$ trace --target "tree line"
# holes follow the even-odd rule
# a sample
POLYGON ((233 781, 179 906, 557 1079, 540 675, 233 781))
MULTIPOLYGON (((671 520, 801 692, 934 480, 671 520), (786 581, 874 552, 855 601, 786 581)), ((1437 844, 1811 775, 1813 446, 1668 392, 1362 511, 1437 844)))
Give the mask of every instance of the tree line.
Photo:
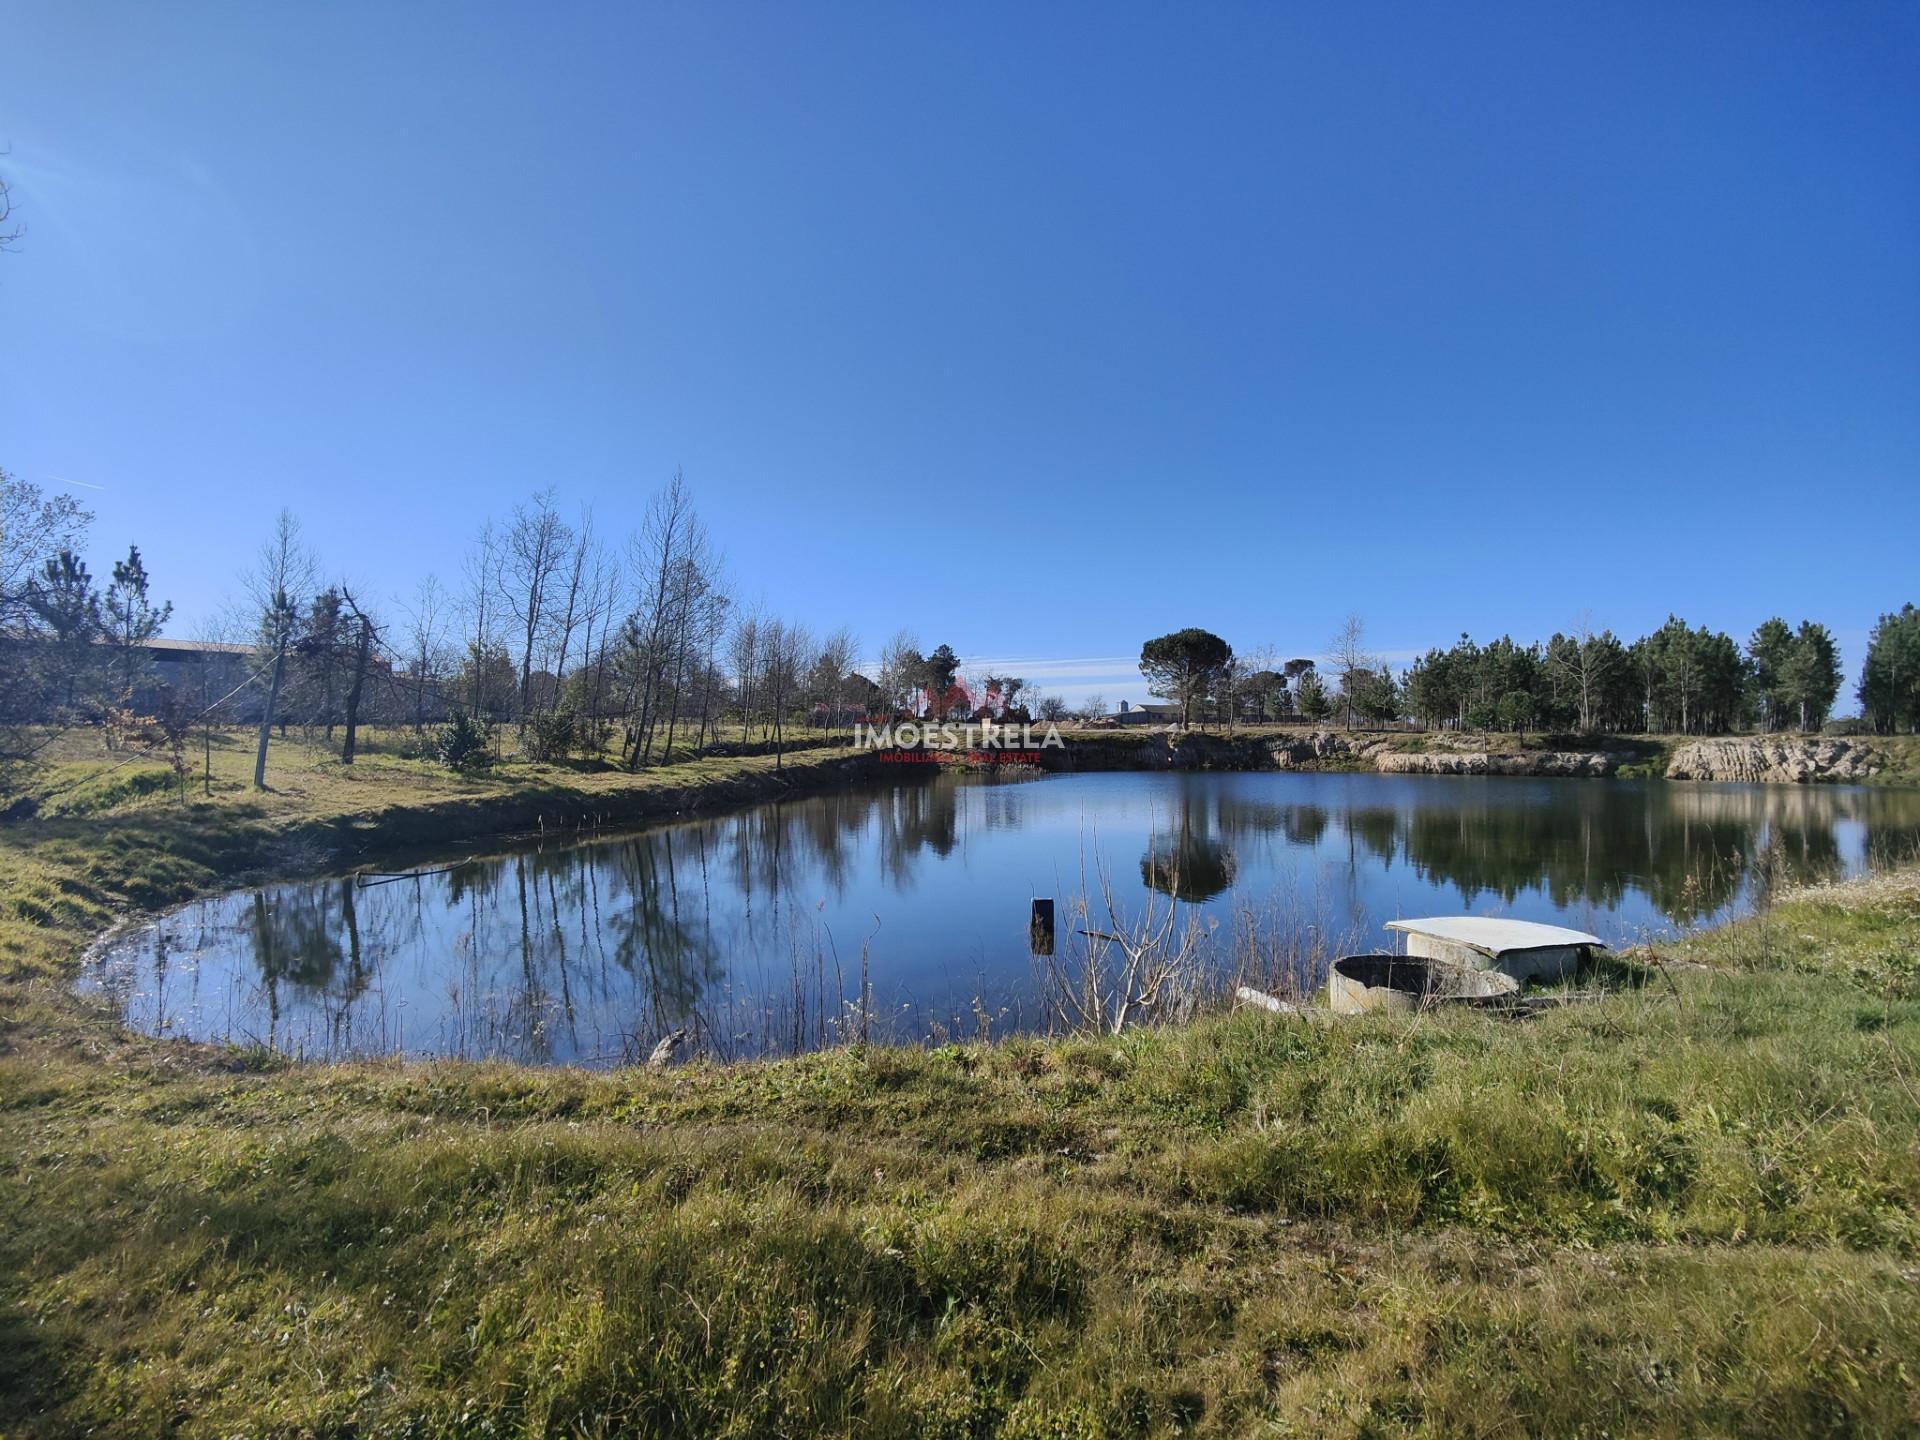
MULTIPOLYGON (((541 760, 602 756, 633 770, 718 741, 763 743, 782 756, 794 730, 906 715, 1022 721, 1102 715, 1098 696, 1075 708, 1008 673, 967 673, 951 644, 925 650, 904 630, 884 644, 869 675, 858 670, 859 642, 844 626, 824 635, 738 595, 682 476, 674 475, 650 501, 636 530, 616 540, 603 534, 589 507, 567 512, 551 488, 478 527, 453 584, 425 575, 405 599, 381 599, 313 556, 294 516, 283 511, 222 617, 202 627, 199 664, 167 667, 192 682, 157 685, 151 649, 172 617, 136 545, 97 580, 84 557, 90 514, 70 496, 49 494, 0 470, 1 761, 28 755, 65 724, 102 724, 109 739, 140 722, 157 726, 184 775, 186 741, 197 726, 211 767, 211 729, 220 723, 256 725, 255 783, 263 783, 268 745, 292 723, 340 739, 340 759, 353 764, 363 724, 405 725, 452 765, 484 763, 509 725, 523 754, 541 760)), ((1769 618, 1742 643, 1675 618, 1632 643, 1582 624, 1531 646, 1506 637, 1430 650, 1399 673, 1369 653, 1362 621, 1350 617, 1320 657, 1281 658, 1268 647, 1242 654, 1201 628, 1171 632, 1144 645, 1140 664, 1153 692, 1179 703, 1182 720, 1418 722, 1434 727, 1699 733, 1817 729, 1828 721, 1842 684, 1837 648, 1824 625, 1769 618)), ((1876 625, 1857 691, 1869 729, 1920 730, 1920 615, 1910 603, 1876 625)))
MULTIPOLYGON (((1342 719, 1347 726, 1413 721, 1434 729, 1722 734, 1737 730, 1814 732, 1828 724, 1843 684, 1838 648, 1828 627, 1811 620, 1766 619, 1742 644, 1727 634, 1671 616, 1658 630, 1629 642, 1583 623, 1542 643, 1522 644, 1505 635, 1481 644, 1464 633, 1450 649, 1432 648, 1399 673, 1367 651, 1363 621, 1349 616, 1319 659, 1299 657, 1278 664, 1270 647, 1242 657, 1220 636, 1195 627, 1146 641, 1139 664, 1153 694, 1178 704, 1182 723, 1342 719)), ((1864 728, 1882 733, 1920 730, 1920 612, 1911 604, 1882 617, 1873 632, 1857 689, 1864 728)))
POLYGON ((16 682, 0 698, 0 720, 41 732, 134 716, 205 734, 210 774, 212 728, 223 723, 256 726, 255 784, 264 785, 269 746, 293 724, 339 742, 342 763, 353 764, 364 724, 407 725, 449 763, 463 768, 493 759, 504 726, 533 760, 610 756, 632 770, 723 740, 769 744, 780 763, 794 728, 842 728, 865 716, 976 713, 989 695, 996 719, 1065 718, 1066 705, 1009 674, 962 675, 961 658, 945 643, 923 654, 909 631, 887 642, 873 678, 858 671, 859 640, 844 626, 824 635, 736 595, 683 477, 676 475, 650 500, 638 528, 615 543, 601 532, 589 507, 568 513, 551 488, 478 527, 452 586, 429 574, 403 599, 383 601, 319 561, 293 513, 282 511, 222 615, 202 627, 196 664, 169 665, 175 683, 161 684, 150 653, 172 611, 156 598, 138 549, 132 550, 102 592, 81 557, 91 515, 69 496, 53 495, 0 472, 6 522, 0 580, 0 641, 16 682))

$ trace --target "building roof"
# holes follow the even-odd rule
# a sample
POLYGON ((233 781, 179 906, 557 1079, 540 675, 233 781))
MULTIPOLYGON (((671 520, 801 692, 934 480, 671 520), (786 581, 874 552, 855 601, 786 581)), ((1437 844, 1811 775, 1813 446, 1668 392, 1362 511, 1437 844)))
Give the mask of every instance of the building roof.
POLYGON ((156 651, 179 653, 207 653, 249 655, 256 654, 258 646, 244 644, 155 637, 145 642, 145 648, 156 651))
POLYGON ((1493 957, 1512 951, 1580 946, 1606 948, 1606 943, 1597 936, 1564 927, 1505 918, 1462 916, 1396 920, 1387 922, 1385 928, 1406 933, 1415 933, 1467 946, 1493 957))

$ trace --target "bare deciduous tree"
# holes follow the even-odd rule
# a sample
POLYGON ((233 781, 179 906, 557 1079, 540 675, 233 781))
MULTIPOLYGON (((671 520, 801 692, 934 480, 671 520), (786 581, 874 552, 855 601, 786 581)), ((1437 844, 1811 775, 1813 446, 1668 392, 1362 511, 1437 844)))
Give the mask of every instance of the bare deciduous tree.
POLYGON ((1568 645, 1548 648, 1546 663, 1554 673, 1575 695, 1583 732, 1592 732, 1595 728, 1597 706, 1616 666, 1623 657, 1623 652, 1594 629, 1591 614, 1583 612, 1572 625, 1568 645))
POLYGON ((0 251, 9 250, 25 231, 13 220, 14 206, 10 185, 4 178, 0 176, 0 251))
POLYGON ((373 616, 360 606, 349 587, 342 585, 340 591, 343 603, 349 611, 353 636, 351 648, 352 657, 349 686, 345 707, 341 763, 349 766, 354 764, 360 708, 367 676, 381 628, 373 616))
POLYGON ((1365 678, 1378 668, 1379 663, 1365 648, 1365 622, 1356 614, 1348 614, 1329 643, 1328 656, 1339 678, 1346 728, 1352 729, 1358 691, 1365 678))
POLYGON ((557 708, 562 705, 567 675, 567 665, 572 652, 575 633, 584 627, 588 630, 588 644, 590 649, 590 621, 595 560, 599 547, 594 534, 592 510, 584 509, 563 559, 564 587, 556 598, 554 610, 555 652, 552 668, 555 684, 551 703, 557 708))
POLYGON ((499 650, 499 609, 496 598, 500 590, 501 546, 491 521, 484 523, 463 563, 465 592, 462 603, 463 638, 463 673, 466 707, 474 717, 488 717, 497 698, 492 692, 493 660, 499 650))
POLYGON ((757 611, 748 611, 740 616, 733 627, 728 643, 728 660, 732 671, 739 710, 742 743, 748 738, 749 725, 755 714, 757 687, 762 671, 762 647, 761 621, 757 611))
POLYGON ((853 670, 857 644, 848 628, 840 627, 825 637, 818 646, 809 672, 811 693, 807 698, 824 709, 826 728, 831 729, 841 723, 846 706, 846 684, 853 670))
POLYGON ((500 575, 502 598, 520 632, 521 645, 518 717, 522 728, 536 707, 531 687, 536 655, 553 621, 554 590, 573 546, 574 533, 557 512, 555 490, 551 487, 536 494, 528 505, 516 507, 502 544, 500 575))
POLYGON ((24 620, 28 597, 37 571, 49 559, 64 551, 79 552, 84 535, 94 516, 69 495, 46 496, 40 488, 0 469, 0 628, 9 628, 24 620))
POLYGON ((611 635, 620 599, 620 569, 597 540, 583 538, 581 548, 586 557, 585 595, 581 622, 583 629, 583 669, 576 686, 578 706, 585 720, 591 751, 597 755, 604 747, 606 736, 605 707, 609 665, 612 652, 611 635))
POLYGON ((262 547, 253 570, 244 579, 256 624, 257 641, 267 673, 267 691, 260 718, 253 782, 256 789, 266 790, 265 771, 271 730, 285 672, 287 654, 297 634, 300 620, 300 597, 313 586, 314 563, 300 536, 300 525, 289 510, 280 511, 273 535, 262 547))
POLYGON ((419 584, 412 603, 404 607, 408 618, 406 667, 408 688, 411 692, 414 730, 418 733, 424 730, 427 693, 443 676, 446 661, 444 637, 447 603, 446 595, 436 576, 430 574, 419 584))
POLYGON ((763 659, 766 693, 771 716, 777 770, 783 768, 786 719, 804 675, 813 664, 814 652, 812 637, 804 626, 774 620, 763 627, 764 640, 763 659))
POLYGON ((215 688, 216 670, 223 682, 235 673, 215 664, 214 647, 246 644, 255 629, 252 618, 242 605, 229 601, 214 617, 201 626, 197 639, 209 649, 203 653, 198 669, 200 680, 198 701, 203 753, 203 794, 209 797, 213 794, 211 761, 214 729, 230 712, 227 702, 254 680, 251 675, 234 690, 224 693, 215 688))
POLYGON ((897 713, 911 707, 913 693, 920 685, 925 666, 916 635, 903 628, 891 637, 881 652, 877 682, 881 695, 881 701, 890 713, 897 713))
POLYGON ((663 716, 668 747, 681 712, 684 682, 699 662, 717 647, 728 609, 716 561, 682 475, 677 473, 651 503, 643 527, 630 544, 634 572, 641 586, 636 609, 626 625, 623 639, 629 673, 625 764, 632 769, 650 760, 663 716))

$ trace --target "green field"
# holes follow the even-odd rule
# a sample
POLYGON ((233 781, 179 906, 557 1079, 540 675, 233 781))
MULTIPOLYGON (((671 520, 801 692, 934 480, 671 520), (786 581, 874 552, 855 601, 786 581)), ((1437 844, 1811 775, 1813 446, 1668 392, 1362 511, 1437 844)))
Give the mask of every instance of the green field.
POLYGON ((297 1067, 264 1055, 132 1038, 68 991, 84 945, 118 913, 395 841, 428 846, 493 827, 658 814, 836 780, 844 755, 809 750, 776 782, 769 756, 700 759, 629 777, 603 769, 511 765, 464 780, 380 746, 348 772, 322 747, 280 747, 267 796, 249 792, 244 736, 219 750, 215 798, 183 805, 136 766, 75 754, 38 780, 46 819, 0 827, 0 1426, 6 1435, 896 1435, 1895 1434, 1920 1428, 1920 882, 1915 871, 1789 899, 1755 919, 1609 971, 1610 998, 1521 1021, 1479 1012, 1324 1023, 1244 1013, 1107 1040, 1018 1041, 927 1050, 849 1049, 769 1064, 604 1074, 454 1064, 297 1067))

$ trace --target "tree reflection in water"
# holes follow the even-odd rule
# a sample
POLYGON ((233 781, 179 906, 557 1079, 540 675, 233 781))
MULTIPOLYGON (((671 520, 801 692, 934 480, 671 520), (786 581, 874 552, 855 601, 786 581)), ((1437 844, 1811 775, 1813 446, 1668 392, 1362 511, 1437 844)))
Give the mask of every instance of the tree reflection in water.
POLYGON ((1180 793, 1172 836, 1155 835, 1140 863, 1141 880, 1146 886, 1185 903, 1203 903, 1223 894, 1232 885, 1236 869, 1234 853, 1214 834, 1219 812, 1203 789, 1185 789, 1180 793))
POLYGON ((948 777, 797 800, 585 843, 540 845, 395 882, 363 885, 349 878, 278 885, 192 904, 110 952, 100 980, 134 1025, 153 1032, 254 1042, 309 1056, 403 1052, 594 1064, 637 1060, 668 1030, 688 1028, 701 1051, 726 1057, 817 1045, 846 1033, 850 1004, 880 1038, 922 1038, 930 1024, 973 1006, 1020 1016, 1032 975, 1024 924, 1031 896, 1070 897, 1087 861, 1137 853, 1139 885, 1207 911, 1269 953, 1376 939, 1381 921, 1419 908, 1576 919, 1614 937, 1713 919, 1787 884, 1841 876, 1868 858, 1920 854, 1920 793, 1891 791, 1357 775, 1072 775, 1014 785, 948 777), (860 960, 871 936, 871 1011, 860 960))

